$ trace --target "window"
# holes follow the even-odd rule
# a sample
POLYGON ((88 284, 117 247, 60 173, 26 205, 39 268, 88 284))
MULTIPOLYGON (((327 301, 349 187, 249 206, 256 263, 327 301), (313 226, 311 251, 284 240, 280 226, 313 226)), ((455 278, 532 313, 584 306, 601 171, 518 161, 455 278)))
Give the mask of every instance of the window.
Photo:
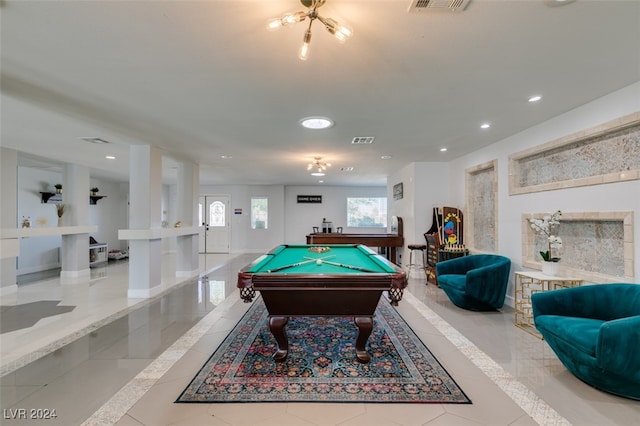
POLYGON ((226 207, 223 202, 219 201, 215 201, 210 205, 209 214, 209 226, 214 227, 225 227, 226 211, 226 207))
POLYGON ((387 197, 369 197, 355 198, 347 197, 347 227, 370 227, 387 228, 387 197))
POLYGON ((268 229, 268 197, 251 197, 251 229, 268 229))

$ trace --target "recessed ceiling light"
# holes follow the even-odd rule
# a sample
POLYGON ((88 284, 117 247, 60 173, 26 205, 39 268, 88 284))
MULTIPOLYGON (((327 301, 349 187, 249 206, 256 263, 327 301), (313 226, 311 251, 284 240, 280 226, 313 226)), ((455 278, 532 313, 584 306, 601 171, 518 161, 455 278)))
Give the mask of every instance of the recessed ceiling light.
POLYGON ((108 159, 112 160, 117 158, 116 157, 111 155, 104 156, 106 157, 104 158, 108 159))
POLYGON ((492 126, 488 123, 484 123, 479 126, 483 129, 487 129, 491 127, 492 126))
POLYGON ((540 101, 542 97, 539 95, 534 95, 536 96, 531 96, 528 100, 528 102, 536 102, 540 101))
POLYGON ((334 123, 331 119, 324 117, 307 117, 301 120, 300 119, 300 124, 307 129, 311 129, 315 130, 324 129, 332 127, 334 123))
POLYGON ((440 148, 440 152, 446 152, 447 150, 447 148, 443 147, 444 148, 440 148))
POLYGON ((380 157, 381 159, 386 160, 390 159, 393 157, 389 155, 384 155, 380 157))
POLYGON ((221 155, 220 158, 225 159, 231 159, 234 158, 230 155, 221 155))

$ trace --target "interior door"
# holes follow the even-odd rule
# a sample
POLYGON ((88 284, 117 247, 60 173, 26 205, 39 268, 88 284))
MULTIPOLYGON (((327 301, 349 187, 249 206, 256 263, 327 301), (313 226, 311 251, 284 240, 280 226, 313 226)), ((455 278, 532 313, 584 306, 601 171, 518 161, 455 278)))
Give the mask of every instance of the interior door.
POLYGON ((199 249, 200 253, 229 253, 230 220, 229 195, 209 195, 199 197, 200 213, 200 222, 204 228, 204 238, 200 239, 199 249))

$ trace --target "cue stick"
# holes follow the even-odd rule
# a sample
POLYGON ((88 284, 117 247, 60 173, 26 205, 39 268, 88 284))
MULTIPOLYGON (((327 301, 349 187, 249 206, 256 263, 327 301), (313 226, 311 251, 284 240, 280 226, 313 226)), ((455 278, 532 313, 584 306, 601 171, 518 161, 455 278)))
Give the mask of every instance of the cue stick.
POLYGON ((304 259, 309 259, 307 260, 313 261, 322 260, 334 257, 337 255, 328 255, 330 256, 325 256, 320 258, 316 258, 306 257, 305 255, 304 259))
POLYGON ((380 271, 375 271, 364 268, 363 268, 356 266, 349 265, 328 261, 322 260, 324 261, 321 262, 326 263, 335 266, 351 269, 363 272, 375 273, 380 271))
POLYGON ((299 266, 319 260, 323 260, 323 259, 331 257, 335 257, 335 255, 329 255, 331 256, 326 256, 322 258, 309 258, 305 257, 305 259, 311 259, 291 264, 282 266, 266 271, 270 273, 279 271, 299 266))

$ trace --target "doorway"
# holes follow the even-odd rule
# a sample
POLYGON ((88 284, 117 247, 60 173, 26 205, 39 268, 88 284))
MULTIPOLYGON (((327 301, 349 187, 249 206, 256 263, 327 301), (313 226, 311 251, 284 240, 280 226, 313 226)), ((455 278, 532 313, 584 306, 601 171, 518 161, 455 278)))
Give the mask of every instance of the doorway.
POLYGON ((200 238, 199 249, 199 253, 229 253, 230 218, 229 205, 229 195, 207 195, 199 197, 199 222, 204 228, 204 238, 200 238))

